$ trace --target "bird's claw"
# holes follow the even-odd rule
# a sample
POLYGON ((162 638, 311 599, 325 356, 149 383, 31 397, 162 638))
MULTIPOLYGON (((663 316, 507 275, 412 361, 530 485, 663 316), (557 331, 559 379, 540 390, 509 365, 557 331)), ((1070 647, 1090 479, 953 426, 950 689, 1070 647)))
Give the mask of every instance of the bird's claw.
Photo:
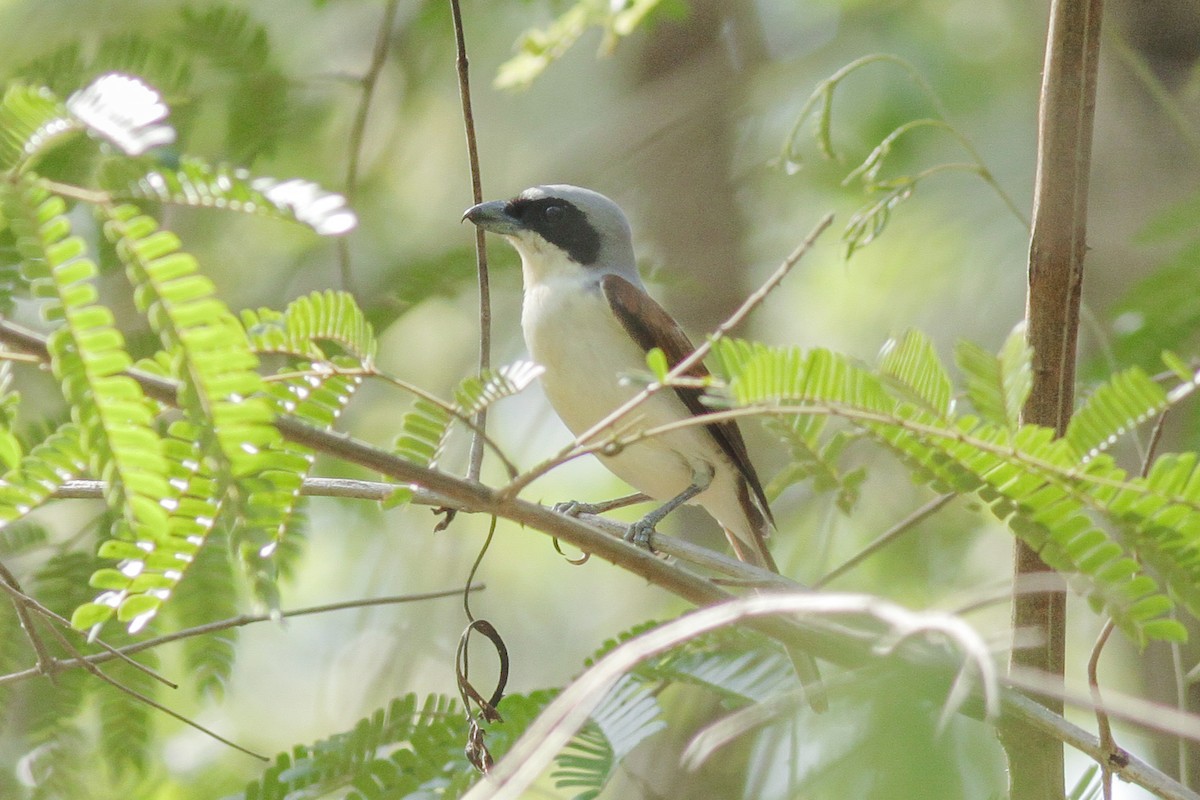
POLYGON ((630 525, 627 530, 624 536, 625 541, 639 548, 654 552, 653 548, 651 544, 652 538, 655 533, 655 522, 642 519, 630 525))
POLYGON ((563 501, 553 505, 552 510, 557 513, 574 518, 582 514, 595 514, 599 513, 600 508, 596 505, 579 501, 563 501))

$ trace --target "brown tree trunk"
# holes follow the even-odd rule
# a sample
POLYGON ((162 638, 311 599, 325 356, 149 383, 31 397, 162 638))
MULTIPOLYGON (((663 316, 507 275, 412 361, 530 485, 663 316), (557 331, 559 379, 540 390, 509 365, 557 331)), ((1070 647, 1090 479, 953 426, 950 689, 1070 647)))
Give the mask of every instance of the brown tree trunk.
MULTIPOLYGON (((1033 388, 1023 414, 1023 421, 1051 427, 1063 434, 1073 409, 1077 336, 1086 239, 1087 196, 1102 11, 1102 0, 1052 0, 1039 117, 1038 157, 1029 263, 1029 287, 1027 309, 1028 341, 1033 350, 1033 388)), ((1064 674, 1065 596, 1061 593, 1018 593, 1013 598, 1014 631, 1033 631, 1037 638, 1035 646, 1013 650, 1011 666, 1046 672, 1049 680, 1060 683, 1064 674)), ((1060 800, 1064 795, 1063 745, 1055 740, 1024 731, 1002 736, 1008 757, 1012 800, 1060 800)), ((1035 551, 1018 541, 1015 554, 1015 587, 1020 588, 1023 578, 1049 569, 1035 551)), ((1056 713, 1062 714, 1062 701, 1045 702, 1056 713)))

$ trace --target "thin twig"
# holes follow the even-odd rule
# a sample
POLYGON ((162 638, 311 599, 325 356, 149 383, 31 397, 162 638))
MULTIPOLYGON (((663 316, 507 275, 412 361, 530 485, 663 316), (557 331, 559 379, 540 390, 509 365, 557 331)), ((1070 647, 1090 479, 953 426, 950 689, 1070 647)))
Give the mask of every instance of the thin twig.
MULTIPOLYGON (((479 205, 483 200, 477 141, 470 93, 469 66, 459 0, 450 0, 456 47, 456 67, 471 178, 473 203, 479 205)), ((475 238, 479 299, 479 356, 478 369, 481 374, 490 367, 491 331, 490 285, 486 251, 485 232, 481 227, 475 227, 475 238)), ((475 417, 477 434, 471 444, 468 474, 468 480, 478 480, 481 473, 483 453, 483 441, 480 432, 486 430, 487 408, 480 408, 475 417)))
POLYGON ((123 684, 109 676, 88 660, 55 628, 51 627, 50 632, 64 648, 73 654, 75 662, 95 677, 147 705, 195 729, 219 742, 266 763, 269 758, 234 742, 180 713, 175 711, 144 694, 123 684))
POLYGON ((1140 52, 1131 47, 1123 34, 1114 26, 1107 26, 1103 32, 1104 42, 1107 47, 1115 51, 1117 58, 1125 64, 1142 84, 1144 89, 1157 104, 1161 112, 1170 122, 1176 134, 1190 147, 1194 154, 1200 154, 1200 137, 1185 105, 1179 101, 1183 98, 1167 88, 1140 52))
POLYGON ((839 566, 835 568, 814 583, 814 588, 821 588, 850 570, 872 555, 887 546, 943 507, 959 495, 952 493, 947 493, 931 500, 905 517, 864 547, 856 554, 839 566))
MULTIPOLYGON (((1155 731, 1181 737, 1189 741, 1200 743, 1200 715, 1179 711, 1172 707, 1110 690, 1105 696, 1105 709, 1110 718, 1123 720, 1150 731, 1155 731)), ((1054 699, 1093 714, 1097 710, 1089 693, 1064 686, 1058 676, 1019 667, 1000 679, 1004 684, 1029 694, 1054 699)), ((1096 759, 1098 763, 1107 760, 1116 772, 1129 753, 1119 747, 1115 752, 1102 752, 1096 759)), ((1191 797, 1200 797, 1192 792, 1191 797)))
MULTIPOLYGON (((1087 666, 1088 683, 1095 711, 1101 749, 1116 756, 1119 752, 1113 736, 1110 721, 1105 708, 1098 681, 1098 663, 1104 648, 1115 626, 1113 620, 1109 618, 1102 629, 1093 647, 1087 666)), ((1108 757, 1100 763, 1102 779, 1102 788, 1104 800, 1112 800, 1112 780, 1113 772, 1108 757)))
POLYGON ((560 464, 574 457, 593 440, 610 429, 619 421, 656 393, 670 386, 673 380, 683 377, 709 354, 715 344, 744 321, 747 317, 787 275, 811 248, 817 239, 832 223, 833 214, 826 214, 809 233, 801 243, 757 290, 747 297, 737 310, 688 356, 675 365, 660 382, 652 383, 578 437, 555 456, 520 475, 501 490, 502 496, 513 497, 534 480, 560 464))
MULTIPOLYGON (((73 628, 68 620, 40 603, 28 595, 4 582, 0 582, 0 589, 13 597, 14 601, 44 617, 63 628, 79 636, 87 636, 88 634, 73 628)), ((124 655, 116 648, 99 639, 90 642, 103 649, 114 658, 121 659, 134 668, 172 689, 177 689, 178 685, 156 672, 151 668, 124 655)), ((33 670, 38 674, 42 674, 52 677, 75 661, 49 657, 48 663, 42 663, 40 657, 38 665, 33 670)))
MULTIPOLYGON (((383 15, 373 48, 372 57, 367 70, 358 81, 362 90, 348 140, 348 155, 344 194, 347 202, 352 204, 357 197, 362 150, 370 107, 380 75, 385 64, 392 31, 400 0, 389 0, 383 15)), ((348 237, 338 237, 337 247, 342 288, 353 293, 353 282, 348 237)))
MULTIPOLYGON (((1075 749, 1098 763, 1108 755, 1102 750, 1096 737, 1052 712, 1040 703, 1013 691, 1005 691, 1003 697, 1005 714, 1022 723, 1018 730, 1034 731, 1059 741, 1066 742, 1075 749)), ((1125 760, 1117 773, 1121 779, 1147 790, 1155 797, 1164 800, 1198 800, 1199 796, 1170 776, 1129 753, 1122 753, 1125 760)))
MULTIPOLYGON (((465 592, 481 591, 486 588, 485 584, 473 584, 464 588, 423 593, 360 599, 282 611, 277 616, 269 614, 246 614, 184 629, 100 653, 80 657, 75 661, 98 664, 117 659, 126 659, 131 655, 182 640, 266 621, 319 614, 335 611, 405 603, 459 596, 465 592)), ((0 685, 17 682, 39 676, 43 673, 37 667, 1 676, 0 685)), ((77 662, 58 661, 58 670, 68 668, 77 662)))
MULTIPOLYGON (((399 487, 397 483, 336 478, 309 478, 304 479, 300 491, 301 495, 365 500, 381 502, 390 498, 399 487)), ((104 499, 106 486, 104 481, 76 479, 64 482, 51 496, 56 499, 104 499)), ((446 502, 444 498, 417 489, 413 502, 423 505, 441 505, 446 502)))
MULTIPOLYGON (((485 419, 478 411, 473 417, 465 413, 454 404, 446 403, 435 396, 408 382, 372 368, 371 374, 440 407, 464 424, 473 432, 472 453, 476 445, 489 447, 502 463, 510 479, 515 477, 520 472, 498 445, 486 434, 485 419)), ((478 480, 478 466, 472 466, 468 471, 469 479, 478 480)), ((475 465, 475 455, 471 455, 471 464, 475 465)), ((481 411, 487 410, 485 406, 481 411)), ((481 366, 481 371, 486 368, 481 366)))
POLYGON ((53 667, 55 660, 46 647, 45 643, 39 635, 29 614, 29 604, 31 600, 24 592, 15 576, 4 564, 0 561, 0 584, 12 597, 12 602, 20 624, 30 642, 36 656, 38 669, 48 674, 53 674, 53 667))

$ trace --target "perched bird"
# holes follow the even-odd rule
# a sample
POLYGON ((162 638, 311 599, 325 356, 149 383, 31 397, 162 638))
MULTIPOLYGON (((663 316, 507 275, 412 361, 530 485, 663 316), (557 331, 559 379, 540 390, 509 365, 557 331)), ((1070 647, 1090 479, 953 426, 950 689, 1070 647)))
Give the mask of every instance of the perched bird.
MULTIPOLYGON (((621 377, 646 369, 646 353, 657 346, 674 367, 695 349, 673 318, 647 293, 637 271, 630 226, 619 205, 597 192, 565 184, 530 187, 511 200, 486 202, 468 209, 463 216, 480 228, 504 236, 521 255, 524 289, 522 328, 532 358, 545 368, 541 379, 551 406, 577 437, 608 416, 640 391, 621 377)), ((597 456, 611 472, 645 495, 664 503, 630 528, 628 539, 645 542, 657 523, 682 503, 699 504, 720 523, 740 560, 778 572, 766 542, 773 521, 766 498, 736 422, 730 420, 683 428, 635 442, 614 454, 597 456)), ((698 388, 682 387, 654 394, 627 416, 643 431, 708 413, 698 388)), ((806 657, 804 668, 797 664, 801 678, 810 677, 816 666, 806 657)), ((688 375, 701 378, 709 373, 699 364, 688 375)))
MULTIPOLYGON (((522 258, 524 289, 522 327, 532 358, 546 369, 541 379, 551 405, 573 434, 581 435, 640 391, 621 378, 646 369, 646 352, 660 347, 672 367, 695 349, 671 316, 646 291, 636 269, 630 225, 618 205, 596 192, 568 185, 531 187, 512 200, 483 203, 468 210, 464 217, 483 229, 505 236, 522 258)), ((722 526, 740 560, 777 571, 765 541, 772 521, 765 496, 735 421, 727 421, 678 430, 630 445, 614 455, 598 456, 610 471, 650 498, 664 502, 667 513, 686 501, 703 506, 722 526)), ((699 388, 682 388, 654 395, 631 414, 643 430, 707 413, 699 388)), ((631 532, 648 534, 666 513, 651 512, 647 524, 631 532)), ((708 374, 701 364, 690 373, 693 378, 708 374)))

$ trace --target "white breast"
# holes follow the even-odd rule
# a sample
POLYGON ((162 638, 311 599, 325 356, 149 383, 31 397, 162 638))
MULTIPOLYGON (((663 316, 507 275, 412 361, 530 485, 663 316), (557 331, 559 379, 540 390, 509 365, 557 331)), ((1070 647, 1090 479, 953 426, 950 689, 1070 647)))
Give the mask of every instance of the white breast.
MULTIPOLYGON (((522 319, 523 331, 533 359, 545 367, 542 379, 546 395, 556 412, 572 432, 579 436, 608 415, 640 390, 638 385, 621 385, 620 376, 647 372, 644 353, 622 328, 596 285, 587 286, 576 276, 554 275, 526 288, 522 319)), ((714 485, 696 500, 726 524, 739 529, 740 506, 736 498, 736 473, 722 450, 703 428, 694 427, 634 444, 615 456, 601 458, 606 467, 637 490, 659 500, 669 500, 689 486, 697 473, 715 473, 714 485)), ((649 399, 623 420, 622 426, 632 422, 634 430, 643 430, 692 416, 673 392, 662 392, 649 399)))

